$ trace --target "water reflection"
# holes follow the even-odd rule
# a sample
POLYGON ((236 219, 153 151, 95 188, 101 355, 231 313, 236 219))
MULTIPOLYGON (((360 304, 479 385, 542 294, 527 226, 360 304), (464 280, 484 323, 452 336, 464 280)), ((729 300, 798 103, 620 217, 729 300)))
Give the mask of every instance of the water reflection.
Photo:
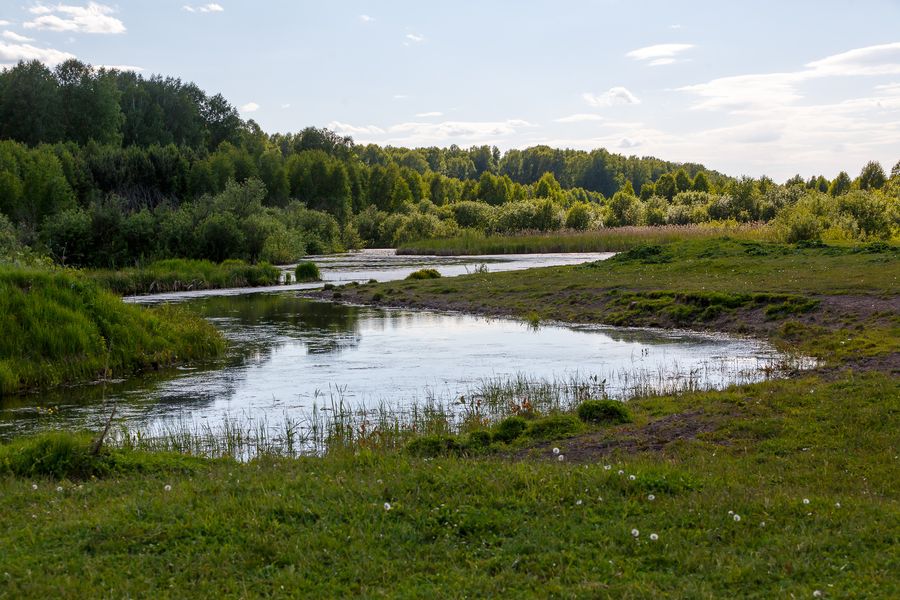
POLYGON ((429 397, 451 398, 469 394, 490 382, 526 376, 561 381, 594 376, 596 381, 606 381, 613 396, 633 386, 657 382, 665 386, 686 376, 713 387, 762 377, 762 369, 780 358, 773 349, 758 341, 687 333, 576 326, 542 326, 537 332, 521 322, 464 315, 348 306, 299 298, 289 292, 194 298, 185 304, 216 324, 232 342, 228 357, 193 369, 177 369, 112 384, 65 389, 45 395, 6 400, 0 411, 0 436, 48 427, 97 427, 109 412, 103 401, 116 401, 119 417, 134 427, 175 420, 209 423, 236 416, 248 422, 281 419, 285 415, 300 415, 335 398, 355 405, 401 404, 429 397), (55 407, 48 416, 45 407, 55 407))

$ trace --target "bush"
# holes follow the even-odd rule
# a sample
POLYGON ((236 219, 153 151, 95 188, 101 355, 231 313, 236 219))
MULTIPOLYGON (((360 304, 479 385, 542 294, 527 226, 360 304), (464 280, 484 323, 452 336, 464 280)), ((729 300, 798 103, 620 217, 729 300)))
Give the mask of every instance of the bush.
POLYGON ((569 208, 566 214, 565 221, 565 226, 570 229, 581 230, 587 230, 591 223, 592 215, 591 208, 589 204, 582 202, 578 202, 569 208))
POLYGON ((320 281, 321 279, 320 271, 317 265, 313 262, 309 261, 305 261, 298 264, 295 269, 295 279, 298 283, 303 282, 320 281))
POLYGON ((566 414, 553 415, 536 420, 530 423, 525 433, 530 437, 537 440, 547 440, 570 436, 578 432, 582 427, 580 421, 575 416, 566 414))
POLYGON ((416 438, 411 441, 406 447, 406 451, 413 456, 424 457, 436 457, 460 452, 462 448, 455 437, 438 435, 430 435, 416 438))
POLYGON ((632 421, 629 413, 623 402, 611 400, 587 400, 578 406, 577 411, 578 418, 585 423, 600 424, 614 424, 627 423, 632 421))
POLYGON ((493 439, 500 442, 509 443, 520 437, 525 431, 528 425, 527 421, 523 417, 517 416, 510 416, 501 421, 494 427, 492 435, 493 439))
POLYGON ((776 225, 779 231, 779 236, 788 243, 794 243, 816 241, 821 240, 822 228, 819 219, 809 209, 802 205, 796 205, 782 211, 776 219, 776 225))
POLYGON ((467 445, 472 448, 487 448, 492 442, 492 437, 490 432, 485 430, 477 430, 469 433, 467 445))
POLYGON ((416 280, 433 279, 440 278, 441 274, 435 269, 431 268, 426 268, 415 271, 409 274, 406 278, 408 280, 416 280))

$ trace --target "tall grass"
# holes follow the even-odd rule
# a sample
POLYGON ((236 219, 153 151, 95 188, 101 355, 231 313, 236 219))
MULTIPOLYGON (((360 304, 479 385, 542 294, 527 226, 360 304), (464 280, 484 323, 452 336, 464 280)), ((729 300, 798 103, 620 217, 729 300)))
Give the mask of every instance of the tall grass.
POLYGON ((579 406, 587 400, 612 399, 623 401, 704 391, 713 388, 715 378, 727 371, 732 381, 741 384, 779 376, 794 369, 810 367, 814 364, 804 357, 785 357, 775 361, 767 361, 759 368, 736 369, 725 360, 687 371, 678 367, 649 369, 620 369, 601 376, 538 379, 519 374, 513 377, 481 379, 460 396, 449 397, 427 392, 424 397, 403 404, 381 401, 375 406, 355 405, 346 399, 342 387, 333 388, 328 394, 317 394, 313 406, 299 417, 285 414, 281 421, 274 422, 245 415, 227 416, 215 425, 190 421, 169 421, 146 427, 121 426, 113 435, 111 444, 134 450, 169 451, 210 458, 226 457, 243 460, 264 456, 292 457, 325 455, 336 452, 391 451, 403 448, 412 440, 426 436, 452 436, 483 430, 508 417, 516 415, 535 418, 561 414, 575 414, 579 406))
POLYGON ((567 230, 556 232, 535 232, 510 235, 488 235, 476 230, 466 230, 462 235, 450 238, 421 240, 404 244, 397 249, 397 254, 462 255, 582 252, 618 252, 627 250, 643 244, 657 244, 689 239, 709 239, 727 235, 743 239, 768 240, 773 238, 773 234, 768 226, 761 224, 745 224, 723 222, 694 225, 634 226, 583 231, 567 230))
POLYGON ((219 355, 224 351, 225 341, 212 325, 181 308, 167 306, 151 309, 126 304, 119 298, 90 281, 69 272, 49 272, 0 266, 0 395, 17 393, 33 388, 93 380, 101 377, 124 376, 143 369, 154 368, 219 355))
POLYGON ((218 264, 206 260, 170 259, 155 262, 145 266, 116 271, 108 270, 86 271, 87 276, 114 292, 123 295, 132 295, 210 289, 265 286, 278 285, 280 278, 280 269, 264 262, 252 265, 240 260, 228 260, 218 264))

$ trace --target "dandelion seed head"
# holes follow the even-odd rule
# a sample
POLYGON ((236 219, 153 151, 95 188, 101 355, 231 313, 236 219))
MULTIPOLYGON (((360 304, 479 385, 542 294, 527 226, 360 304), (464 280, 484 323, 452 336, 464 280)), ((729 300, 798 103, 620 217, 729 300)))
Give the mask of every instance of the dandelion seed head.
POLYGON ((621 468, 618 472, 619 475, 624 475, 624 470, 621 470, 621 468))
POLYGON ((630 475, 629 478, 629 480, 633 481, 636 480, 636 476, 634 475, 630 475))
POLYGON ((560 450, 558 447, 554 447, 552 450, 553 454, 557 455, 560 454, 560 450))
POLYGON ((168 492, 172 490, 172 486, 168 484, 166 484, 163 489, 164 489, 164 491, 168 492))
POLYGON ((605 465, 604 468, 604 470, 611 470, 611 465, 605 465))
POLYGON ((734 514, 733 516, 733 520, 736 522, 738 522, 742 519, 741 518, 739 514, 734 514))
POLYGON ((653 494, 649 494, 647 497, 648 500, 650 501, 654 501, 655 499, 655 495, 653 494))
POLYGON ((384 505, 384 510, 386 511, 390 511, 392 508, 391 504, 389 502, 385 502, 384 505))
POLYGON ((37 490, 38 488, 37 484, 32 484, 32 490, 37 490))
POLYGON ((574 503, 578 506, 582 505, 582 503, 583 503, 581 499, 578 500, 574 503))
POLYGON ((636 538, 637 537, 640 535, 638 529, 635 528, 631 530, 631 535, 636 538))
POLYGON ((657 541, 659 537, 656 533, 651 533, 649 537, 650 537, 650 540, 655 541, 657 541))
POLYGON ((729 515, 733 515, 734 513, 734 511, 733 510, 729 510, 728 513, 729 515))
POLYGON ((840 502, 836 502, 835 505, 836 508, 840 508, 841 507, 841 503, 840 502))
POLYGON ((57 486, 56 491, 59 492, 63 492, 63 487, 61 486, 57 486))
POLYGON ((802 501, 804 505, 808 505, 810 502, 811 501, 807 498, 802 498, 804 499, 802 501))
POLYGON ((823 596, 823 592, 822 591, 817 589, 813 591, 813 597, 821 597, 823 596))
POLYGON ((558 457, 558 461, 561 462, 563 462, 565 460, 565 456, 562 454, 561 453, 558 457))

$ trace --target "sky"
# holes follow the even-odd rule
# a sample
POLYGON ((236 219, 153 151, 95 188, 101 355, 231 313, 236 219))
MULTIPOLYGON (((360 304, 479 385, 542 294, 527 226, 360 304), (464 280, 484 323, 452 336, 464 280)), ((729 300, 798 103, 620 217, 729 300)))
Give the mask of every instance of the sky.
POLYGON ((307 126, 327 127, 363 143, 402 146, 496 145, 502 150, 538 145, 589 150, 602 147, 617 153, 699 163, 731 175, 767 175, 780 182, 794 174, 834 176, 842 169, 855 176, 868 160, 879 160, 888 171, 900 158, 900 0, 846 1, 715 2, 586 0, 524 1, 380 1, 220 0, 214 4, 163 0, 52 3, 0 0, 0 66, 36 58, 52 66, 71 57, 99 66, 134 69, 147 76, 157 73, 195 82, 210 94, 221 92, 248 119, 254 119, 267 132, 295 132, 307 126))

